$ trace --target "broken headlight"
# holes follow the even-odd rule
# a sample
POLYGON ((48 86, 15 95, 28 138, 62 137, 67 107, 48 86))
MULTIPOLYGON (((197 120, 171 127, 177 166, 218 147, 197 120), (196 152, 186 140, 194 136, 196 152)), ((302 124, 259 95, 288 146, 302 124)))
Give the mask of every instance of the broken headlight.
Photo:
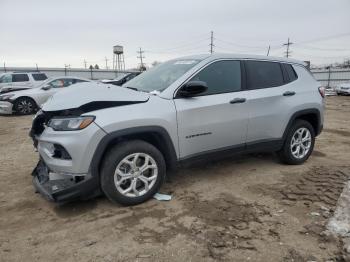
POLYGON ((10 99, 12 97, 16 95, 14 94, 7 94, 5 95, 1 95, 0 97, 0 101, 6 101, 10 99))
POLYGON ((69 131, 80 130, 85 128, 91 124, 94 121, 95 117, 91 116, 81 116, 79 117, 75 117, 57 118, 53 118, 49 121, 48 126, 49 127, 56 131, 69 131))

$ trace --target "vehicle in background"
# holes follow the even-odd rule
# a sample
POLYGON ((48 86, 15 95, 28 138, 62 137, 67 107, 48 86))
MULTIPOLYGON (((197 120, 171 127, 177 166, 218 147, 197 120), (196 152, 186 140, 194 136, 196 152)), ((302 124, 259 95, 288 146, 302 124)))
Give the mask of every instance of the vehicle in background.
POLYGON ((102 80, 101 82, 105 84, 112 84, 118 86, 120 86, 137 76, 142 72, 131 72, 133 73, 128 73, 124 75, 118 77, 112 80, 102 80))
POLYGON ((119 88, 111 88, 107 85, 98 85, 91 83, 83 83, 78 87, 55 94, 43 107, 34 119, 30 134, 40 155, 40 160, 33 174, 33 180, 36 190, 52 201, 63 202, 80 198, 91 198, 102 192, 111 200, 126 205, 132 205, 142 203, 157 193, 167 173, 172 170, 180 163, 201 158, 207 161, 228 154, 255 152, 276 152, 284 163, 295 165, 304 163, 312 153, 316 136, 323 130, 324 90, 308 71, 304 62, 283 58, 226 54, 206 54, 171 60, 149 70, 119 88))
POLYGON ((7 87, 7 90, 12 87, 13 89, 20 88, 31 88, 37 86, 47 79, 48 78, 45 73, 37 72, 7 72, 9 73, 4 73, 0 75, 0 91, 2 91, 2 88, 7 87))
POLYGON ((338 85, 335 89, 335 90, 338 96, 339 95, 350 95, 350 84, 348 81, 347 83, 343 83, 338 85))
POLYGON ((92 81, 88 79, 69 76, 65 77, 57 77, 48 79, 36 87, 22 90, 8 91, 9 92, 0 93, 0 114, 11 114, 14 112, 21 115, 31 114, 37 111, 52 95, 68 86, 79 83, 84 82, 88 82, 92 81))
POLYGON ((325 95, 328 96, 336 96, 337 94, 334 87, 325 87, 325 95))

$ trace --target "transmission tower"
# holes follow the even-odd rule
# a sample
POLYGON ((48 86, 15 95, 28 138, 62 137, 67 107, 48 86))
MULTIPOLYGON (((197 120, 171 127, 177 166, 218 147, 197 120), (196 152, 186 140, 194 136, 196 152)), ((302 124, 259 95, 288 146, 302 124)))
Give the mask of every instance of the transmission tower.
POLYGON ((139 51, 136 52, 140 55, 136 57, 140 59, 140 68, 142 72, 145 68, 143 61, 143 60, 145 57, 144 58, 143 53, 146 51, 142 51, 141 47, 140 46, 139 51))
POLYGON ((291 51, 289 50, 290 46, 291 45, 295 43, 290 42, 290 41, 289 37, 287 43, 284 43, 283 46, 286 46, 286 50, 285 53, 287 58, 291 56, 290 55, 291 51))

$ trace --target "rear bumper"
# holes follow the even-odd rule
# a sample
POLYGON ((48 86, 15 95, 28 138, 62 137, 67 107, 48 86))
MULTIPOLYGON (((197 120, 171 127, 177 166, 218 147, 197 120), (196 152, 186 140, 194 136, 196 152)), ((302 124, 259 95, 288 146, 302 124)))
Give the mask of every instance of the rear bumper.
POLYGON ((13 104, 11 102, 5 101, 0 101, 0 114, 12 114, 13 112, 13 104))
POLYGON ((40 160, 35 168, 32 173, 33 177, 33 184, 37 192, 44 196, 47 200, 59 203, 63 203, 68 202, 75 200, 82 199, 87 199, 92 198, 100 194, 99 181, 97 177, 94 177, 89 174, 81 174, 77 175, 71 174, 59 174, 51 172, 43 160, 40 160))

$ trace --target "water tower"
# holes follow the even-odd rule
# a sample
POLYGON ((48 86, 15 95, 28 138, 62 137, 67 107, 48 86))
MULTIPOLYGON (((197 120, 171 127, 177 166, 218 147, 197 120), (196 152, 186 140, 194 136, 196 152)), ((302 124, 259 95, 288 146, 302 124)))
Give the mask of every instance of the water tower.
POLYGON ((114 45, 116 46, 113 46, 113 69, 119 71, 124 71, 125 69, 124 54, 123 50, 123 46, 118 45, 114 45))

